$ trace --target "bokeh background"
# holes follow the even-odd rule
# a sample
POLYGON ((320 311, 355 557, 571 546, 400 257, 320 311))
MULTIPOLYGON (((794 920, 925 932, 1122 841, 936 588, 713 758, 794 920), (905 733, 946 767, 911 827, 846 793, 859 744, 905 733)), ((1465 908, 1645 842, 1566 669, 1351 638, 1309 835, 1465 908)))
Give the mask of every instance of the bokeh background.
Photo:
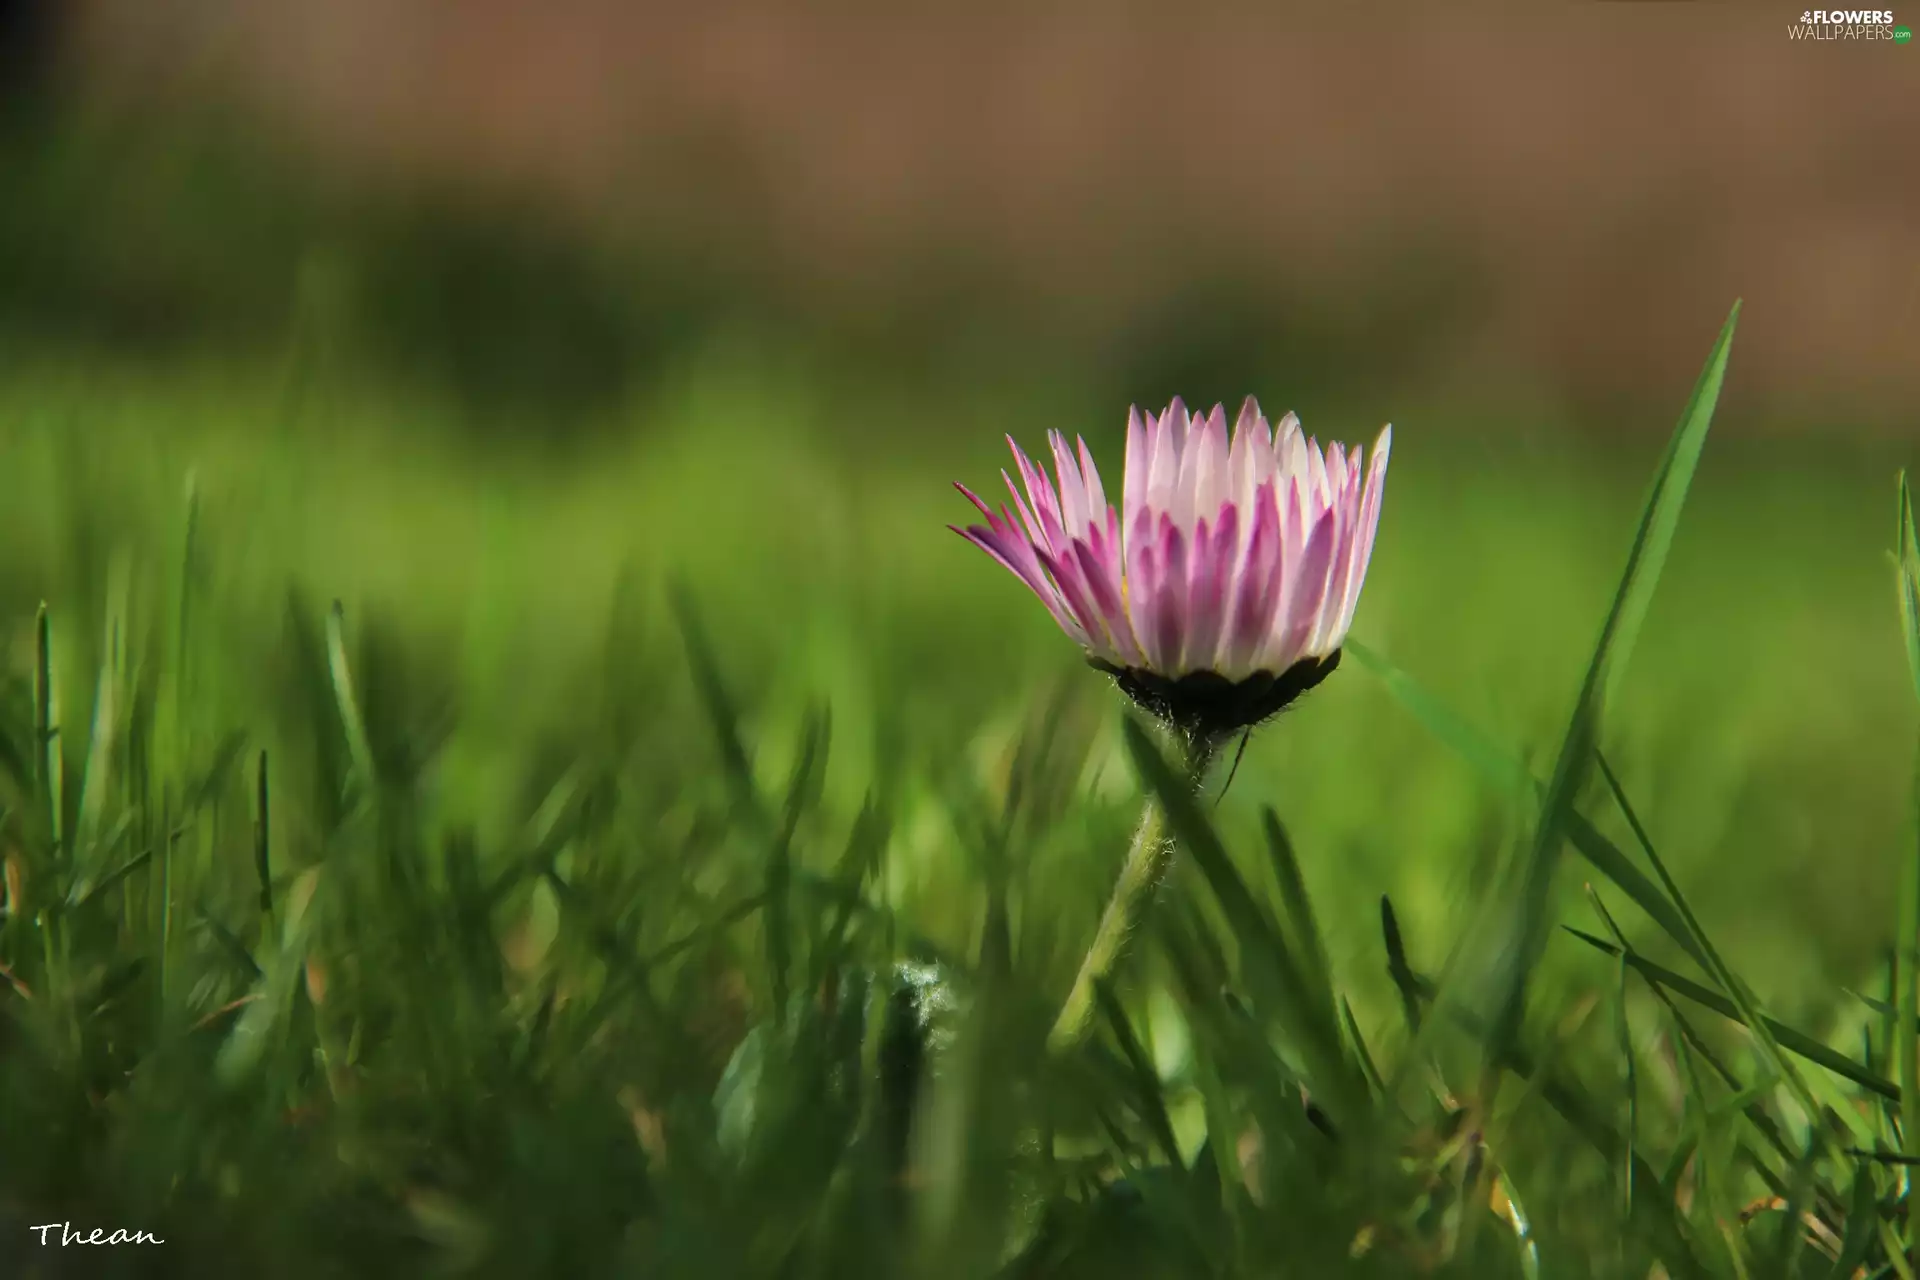
MULTIPOLYGON (((1340 440, 1397 428, 1387 511, 1357 632, 1518 752, 1551 752, 1620 569, 1645 479, 1734 298, 1745 307, 1715 437, 1608 743, 1712 928, 1783 1013, 1826 1010, 1835 985, 1864 983, 1888 942, 1915 737, 1891 588, 1894 475, 1910 458, 1920 386, 1920 54, 1911 45, 1792 42, 1786 7, 1598 4, 1438 17, 1360 6, 1335 19, 1187 5, 859 7, 480 0, 4 1, 0 18, 0 607, 17 654, 37 599, 84 618, 120 566, 160 563, 177 540, 190 473, 213 555, 210 589, 238 716, 292 583, 398 628, 449 709, 442 800, 485 821, 496 787, 601 696, 586 663, 626 582, 645 622, 629 668, 671 715, 691 701, 659 592, 681 573, 707 608, 773 779, 807 697, 830 697, 837 723, 829 792, 852 808, 875 770, 996 765, 1038 692, 1061 682, 1112 723, 1118 710, 1016 584, 942 527, 968 513, 947 482, 989 483, 1009 433, 1082 432, 1115 469, 1126 406, 1259 398, 1340 440)), ((1293 823, 1343 969, 1378 969, 1373 899, 1392 891, 1416 934, 1445 935, 1512 837, 1511 814, 1357 668, 1254 742, 1225 811, 1275 801, 1293 823)), ((952 879, 938 820, 907 841, 900 893, 952 879)), ((1115 746, 1088 785, 1128 786, 1115 746)))

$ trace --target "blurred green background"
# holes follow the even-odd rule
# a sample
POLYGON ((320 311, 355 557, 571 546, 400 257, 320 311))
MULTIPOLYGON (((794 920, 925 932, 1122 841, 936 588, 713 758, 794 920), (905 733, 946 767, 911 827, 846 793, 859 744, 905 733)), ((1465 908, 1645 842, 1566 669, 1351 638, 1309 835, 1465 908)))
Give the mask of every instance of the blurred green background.
MULTIPOLYGON (((134 5, 96 4, 12 23, 0 181, 0 609, 9 662, 26 662, 33 605, 94 619, 119 563, 161 576, 181 540, 189 475, 200 500, 211 626, 234 719, 267 707, 288 584, 402 635, 445 711, 436 803, 482 824, 507 821, 522 773, 605 700, 600 657, 619 598, 642 620, 625 671, 707 753, 662 592, 672 574, 693 586, 747 710, 761 772, 779 779, 806 700, 826 696, 837 718, 828 803, 851 813, 875 771, 975 770, 987 787, 1039 692, 1063 682, 1108 726, 1085 785, 1125 791, 1114 700, 1014 581, 943 528, 969 514, 950 481, 989 486, 1009 434, 1084 433, 1116 483, 1126 406, 1259 398, 1343 441, 1397 428, 1385 518, 1356 632, 1517 750, 1552 751, 1624 556, 1644 481, 1730 302, 1747 302, 1721 418, 1607 745, 1729 956, 1784 1017, 1825 1018, 1835 985, 1867 983, 1888 944, 1914 737, 1888 569, 1895 471, 1910 460, 1920 376, 1920 268, 1910 239, 1920 171, 1887 163, 1920 120, 1908 50, 1789 46, 1777 23, 1647 6, 1586 6, 1549 21, 1306 25, 1250 16, 1137 13, 1094 28, 1072 11, 804 18, 789 9, 395 4, 260 8, 205 0, 163 24, 134 5)), ((1507 810, 1356 667, 1255 740, 1222 811, 1239 824, 1273 801, 1292 823, 1342 971, 1382 996, 1374 900, 1391 891, 1415 937, 1445 937, 1513 834, 1507 810)), ((904 824, 894 884, 930 931, 965 938, 977 911, 936 817, 904 824)), ((1085 924, 1111 869, 1085 866, 1085 924)))

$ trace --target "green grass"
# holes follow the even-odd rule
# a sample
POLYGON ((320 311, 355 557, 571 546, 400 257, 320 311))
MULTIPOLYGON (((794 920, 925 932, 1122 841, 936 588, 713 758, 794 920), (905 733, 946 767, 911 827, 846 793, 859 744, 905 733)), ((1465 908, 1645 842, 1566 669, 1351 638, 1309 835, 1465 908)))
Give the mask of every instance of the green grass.
MULTIPOLYGON (((469 446, 435 394, 322 369, 13 367, 0 387, 0 839, 11 898, 0 936, 0 1253, 10 1274, 85 1274, 818 1276, 1565 1275, 1906 1276, 1907 1207, 1898 1166, 1850 1154, 1908 1149, 1897 1086, 1912 1081, 1913 1013, 1888 976, 1897 917, 1912 919, 1914 693, 1888 573, 1895 452, 1768 443, 1720 424, 1658 573, 1627 595, 1627 627, 1648 601, 1630 669, 1594 661, 1658 432, 1562 444, 1549 430, 1399 412, 1384 524, 1355 634, 1369 654, 1255 738, 1226 796, 1193 803, 1167 760, 1012 580, 943 529, 1001 463, 1001 430, 1031 441, 1063 418, 1117 466, 1119 413, 1057 391, 928 405, 825 393, 795 371, 716 360, 612 412, 590 443, 469 446), (1045 1048, 1148 792, 1159 795, 1182 852, 1077 1047, 1045 1048), (43 1251, 24 1228, 50 1221, 154 1231, 164 1248, 43 1251), (1667 929, 1595 869, 1594 850, 1636 869, 1667 929), (1511 775, 1524 762, 1551 797, 1546 819, 1511 775), (1822 1223, 1812 1242, 1767 1195, 1822 1223)), ((1379 409, 1361 401, 1307 424, 1331 435, 1372 435, 1379 409)))

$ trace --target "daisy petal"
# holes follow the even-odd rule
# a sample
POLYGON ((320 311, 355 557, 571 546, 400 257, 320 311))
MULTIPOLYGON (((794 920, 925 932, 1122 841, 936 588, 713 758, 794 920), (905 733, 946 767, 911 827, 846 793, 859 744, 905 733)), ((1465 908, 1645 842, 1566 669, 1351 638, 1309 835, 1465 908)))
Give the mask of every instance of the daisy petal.
POLYGON ((1270 424, 1253 397, 1247 397, 1230 427, 1224 404, 1196 417, 1175 397, 1160 414, 1129 412, 1119 506, 1111 505, 1086 438, 1048 431, 1051 474, 1009 438, 1015 467, 1001 473, 1011 503, 995 510, 964 485, 957 487, 986 523, 955 530, 1020 579, 1089 656, 1118 668, 1173 679, 1204 672, 1239 681, 1260 673, 1276 677, 1298 662, 1335 653, 1344 642, 1357 609, 1378 530, 1392 431, 1384 428, 1371 450, 1308 438, 1292 412, 1270 424))

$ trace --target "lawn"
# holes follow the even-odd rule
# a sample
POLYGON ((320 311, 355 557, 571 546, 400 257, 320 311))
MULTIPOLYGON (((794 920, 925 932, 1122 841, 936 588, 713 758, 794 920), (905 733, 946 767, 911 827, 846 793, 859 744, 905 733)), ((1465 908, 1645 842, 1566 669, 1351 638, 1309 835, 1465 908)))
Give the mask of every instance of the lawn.
MULTIPOLYGON (((1496 983, 1544 809, 1459 749, 1471 731, 1549 779, 1685 386, 1664 420, 1596 439, 1521 412, 1330 402, 1306 426, 1353 441, 1396 419, 1385 515, 1354 637, 1416 684, 1413 699, 1359 659, 1251 740, 1223 796, 1224 765, 1199 806, 1172 809, 1177 861, 1082 1043, 1049 1053, 1045 1034, 1093 933, 1160 756, 1016 582, 948 531, 1006 460, 1002 434, 1082 433, 1116 472, 1125 408, 1064 385, 952 398, 866 394, 738 354, 688 362, 558 446, 533 414, 479 444, 431 387, 280 362, 19 363, 0 373, 0 819, 8 908, 0 933, 0 1252, 12 1274, 841 1276, 1530 1275, 1912 1275, 1900 1166, 1849 1153, 1916 1149, 1886 1091, 1912 1082, 1913 1027, 1884 1004, 1911 834, 1914 708, 1894 584, 1896 446, 1716 426, 1599 745, 1695 924, 1663 929, 1578 852, 1560 860, 1523 1030, 1489 1039, 1475 1011, 1496 983), (1560 923, 1687 974, 1719 1012, 1634 972, 1560 923), (165 1246, 40 1246, 31 1226, 148 1230, 165 1246), (1754 1037, 1736 1024, 1757 1003, 1789 1031, 1754 1037)), ((1598 770, 1576 802, 1598 847, 1660 879, 1598 770)))

